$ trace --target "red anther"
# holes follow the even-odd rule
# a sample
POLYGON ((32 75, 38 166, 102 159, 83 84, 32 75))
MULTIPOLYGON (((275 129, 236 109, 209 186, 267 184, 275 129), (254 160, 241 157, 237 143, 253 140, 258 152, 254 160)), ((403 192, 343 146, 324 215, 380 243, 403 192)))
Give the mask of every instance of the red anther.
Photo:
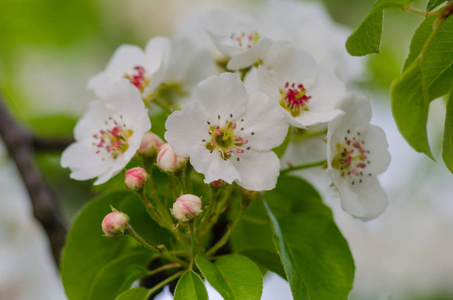
POLYGON ((360 148, 361 147, 359 142, 357 141, 356 140, 353 144, 354 147, 356 148, 360 148))
POLYGON ((232 123, 231 129, 235 129, 237 125, 236 123, 232 123))
POLYGON ((363 148, 360 148, 359 151, 362 155, 363 154, 367 151, 363 148))
POLYGON ((218 130, 218 132, 217 130, 215 134, 218 136, 222 135, 222 132, 218 130))
POLYGON ((356 176, 360 175, 359 174, 359 173, 356 169, 352 169, 351 172, 353 174, 356 176))
POLYGON ((113 142, 112 146, 115 148, 118 148, 121 144, 121 142, 117 141, 118 142, 113 142))
POLYGON ((237 153, 242 153, 245 151, 241 148, 237 148, 236 152, 237 150, 237 153))
POLYGON ((295 83, 292 83, 291 87, 294 88, 295 87, 295 83))
POLYGON ((359 163, 358 162, 357 167, 361 168, 365 168, 366 166, 366 164, 364 163, 359 163))
POLYGON ((298 87, 299 89, 303 89, 303 85, 301 84, 299 84, 298 87))
POLYGON ((352 144, 351 143, 351 140, 347 140, 346 143, 348 145, 352 144))
POLYGON ((109 152, 113 149, 112 148, 111 146, 107 146, 105 147, 108 152, 109 152))
POLYGON ((289 84, 289 82, 287 82, 286 81, 285 88, 288 88, 289 84))
POLYGON ((215 140, 212 140, 211 145, 213 148, 215 145, 215 140))
POLYGON ((220 126, 218 125, 214 128, 218 130, 219 128, 220 130, 220 126))
POLYGON ((232 149, 229 149, 225 150, 225 153, 231 153, 234 151, 232 149))
POLYGON ((351 150, 347 150, 348 155, 349 154, 352 154, 354 151, 354 149, 349 149, 351 150))
POLYGON ((242 142, 243 144, 247 144, 248 142, 248 140, 244 138, 242 138, 242 142))
POLYGON ((367 156, 365 155, 361 155, 360 158, 360 160, 365 161, 367 158, 367 156))

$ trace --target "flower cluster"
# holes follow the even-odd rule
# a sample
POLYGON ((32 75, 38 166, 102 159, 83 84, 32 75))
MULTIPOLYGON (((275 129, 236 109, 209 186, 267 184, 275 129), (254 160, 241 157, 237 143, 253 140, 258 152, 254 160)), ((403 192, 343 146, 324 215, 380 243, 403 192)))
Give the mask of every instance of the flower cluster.
MULTIPOLYGON (((262 11, 260 20, 241 14, 214 11, 194 19, 179 30, 177 38, 156 37, 150 40, 144 50, 137 46, 125 45, 119 47, 104 70, 89 80, 88 87, 97 96, 74 130, 76 142, 63 153, 61 165, 71 169, 71 177, 79 181, 98 177, 94 184, 101 184, 125 169, 134 156, 143 158, 144 168, 128 170, 126 186, 138 192, 142 191, 154 163, 165 173, 179 175, 188 170, 184 176, 199 176, 189 173, 193 169, 202 176, 206 184, 222 182, 221 188, 234 183, 247 190, 254 191, 271 190, 275 187, 282 168, 286 167, 273 150, 278 147, 306 147, 294 140, 317 138, 323 150, 312 153, 307 150, 303 161, 310 163, 310 157, 321 157, 338 189, 344 210, 356 217, 367 220, 378 216, 386 207, 387 199, 375 176, 387 169, 390 159, 384 133, 377 127, 369 124, 371 112, 368 100, 354 92, 346 91, 346 82, 360 73, 360 66, 340 50, 344 31, 329 21, 321 22, 328 17, 316 4, 298 4, 290 2, 270 1, 262 11), (167 114, 165 140, 150 131, 150 115, 167 114), (333 45, 320 44, 320 34, 331 36, 321 39, 333 45), (194 36, 186 31, 201 33, 194 36)), ((182 211, 187 208, 180 196, 173 210, 174 217, 185 221, 182 211)), ((193 215, 197 217, 201 210, 201 202, 197 202, 200 206, 193 215)), ((166 213, 159 212, 155 217, 164 219, 166 213)))

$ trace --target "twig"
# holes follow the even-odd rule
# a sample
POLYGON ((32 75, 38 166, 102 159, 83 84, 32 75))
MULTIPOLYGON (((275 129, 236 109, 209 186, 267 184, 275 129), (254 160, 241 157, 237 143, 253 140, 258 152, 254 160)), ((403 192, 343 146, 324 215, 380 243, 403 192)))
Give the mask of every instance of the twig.
POLYGON ((64 243, 66 232, 66 227, 64 219, 49 187, 33 163, 33 141, 30 133, 17 123, 9 113, 0 95, 0 134, 12 158, 15 163, 27 190, 32 204, 34 217, 41 223, 48 237, 55 262, 58 266, 60 258, 60 252, 64 243))

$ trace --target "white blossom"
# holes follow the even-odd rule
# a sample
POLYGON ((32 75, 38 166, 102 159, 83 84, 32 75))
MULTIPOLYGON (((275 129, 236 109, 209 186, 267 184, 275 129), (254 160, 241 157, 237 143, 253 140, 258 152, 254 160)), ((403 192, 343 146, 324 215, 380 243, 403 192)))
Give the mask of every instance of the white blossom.
POLYGON ((249 97, 240 79, 236 74, 224 73, 218 76, 211 77, 201 83, 194 91, 191 104, 183 107, 182 111, 177 111, 170 115, 166 123, 167 130, 165 137, 178 155, 190 156, 190 162, 196 171, 204 174, 206 184, 221 179, 229 183, 235 181, 244 188, 251 190, 269 190, 275 187, 276 181, 279 174, 279 160, 271 149, 281 144, 286 135, 288 126, 280 110, 274 101, 262 93, 255 93, 249 97))
POLYGON ((342 112, 337 107, 344 96, 345 92, 345 88, 343 84, 333 73, 326 70, 319 71, 313 58, 305 51, 293 47, 288 43, 282 42, 272 44, 263 60, 263 65, 260 65, 257 70, 257 77, 258 87, 260 91, 264 92, 280 105, 289 123, 293 126, 301 128, 327 122, 342 112))
POLYGON ((263 35, 263 29, 260 24, 248 16, 236 13, 228 13, 221 11, 213 11, 206 16, 205 27, 217 49, 230 59, 227 65, 227 69, 234 70, 243 69, 258 63, 260 59, 270 45, 272 41, 263 35))
POLYGON ((361 95, 350 94, 342 106, 345 114, 336 118, 329 123, 327 139, 327 158, 328 168, 337 187, 339 192, 343 209, 352 215, 363 220, 369 220, 377 217, 384 211, 388 203, 387 197, 376 176, 386 170, 390 162, 390 155, 385 134, 381 128, 369 124, 371 117, 371 107, 368 99, 361 95))
POLYGON ((71 168, 71 178, 78 180, 85 180, 98 177, 94 185, 102 184, 121 171, 135 154, 140 145, 145 132, 150 129, 151 124, 138 90, 123 78, 106 90, 106 97, 101 100, 96 100, 91 102, 88 110, 84 116, 77 124, 74 130, 75 142, 62 153, 61 166, 71 168))
POLYGON ((98 98, 106 98, 109 87, 119 80, 125 78, 139 90, 143 99, 146 99, 154 90, 162 82, 168 59, 168 55, 170 51, 170 43, 167 38, 157 37, 150 40, 147 44, 144 51, 140 47, 132 45, 121 45, 115 52, 108 64, 105 70, 90 79, 88 85, 88 89, 93 90, 98 98))
POLYGON ((274 28, 275 33, 273 34, 272 41, 283 40, 291 42, 295 46, 303 49, 310 53, 315 59, 320 68, 334 70, 335 74, 343 80, 356 79, 360 79, 364 72, 364 67, 363 58, 353 57, 346 52, 345 45, 346 39, 350 34, 350 30, 343 26, 334 22, 321 3, 289 0, 269 0, 260 14, 267 26, 274 28))

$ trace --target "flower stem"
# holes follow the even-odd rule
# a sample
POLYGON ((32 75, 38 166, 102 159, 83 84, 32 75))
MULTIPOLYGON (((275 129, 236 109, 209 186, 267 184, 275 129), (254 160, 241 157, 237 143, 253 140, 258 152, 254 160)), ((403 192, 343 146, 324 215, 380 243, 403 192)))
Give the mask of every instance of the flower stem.
POLYGON ((170 263, 172 264, 168 264, 155 269, 148 272, 147 276, 150 276, 158 273, 165 270, 169 269, 183 267, 180 264, 176 263, 170 263))
POLYGON ((161 255, 161 256, 182 266, 188 266, 188 263, 182 260, 177 257, 170 254, 163 245, 159 246, 154 245, 150 243, 143 238, 135 232, 135 230, 128 224, 126 228, 126 229, 125 233, 129 235, 139 242, 142 245, 146 248, 154 252, 157 250, 161 255))
POLYGON ((280 175, 283 175, 293 171, 305 169, 321 166, 327 164, 327 161, 325 160, 317 162, 296 166, 285 169, 283 169, 280 171, 280 175))
POLYGON ((164 111, 168 114, 171 114, 173 112, 171 108, 160 98, 156 97, 152 98, 151 101, 157 105, 164 111))
POLYGON ((137 193, 145 208, 149 216, 155 221, 159 224, 165 224, 165 221, 161 214, 160 215, 154 206, 149 200, 146 196, 143 189, 137 192, 137 193))
POLYGON ((405 7, 405 9, 414 13, 425 16, 435 16, 437 17, 441 15, 440 13, 431 12, 427 12, 422 10, 420 10, 409 5, 405 7))
POLYGON ((321 136, 323 136, 327 134, 327 129, 319 131, 313 132, 311 132, 309 131, 301 133, 293 133, 290 138, 291 141, 298 141, 305 140, 316 137, 321 136))
POLYGON ((209 256, 213 254, 225 244, 228 240, 229 236, 244 214, 250 203, 250 201, 242 201, 241 208, 241 209, 238 215, 235 220, 232 224, 228 226, 228 230, 227 231, 221 239, 210 249, 206 252, 206 256, 209 256))
POLYGON ((149 297, 158 290, 162 287, 179 277, 185 272, 185 270, 181 270, 183 271, 178 272, 171 276, 166 279, 153 287, 154 288, 150 289, 147 295, 147 299, 149 297))
POLYGON ((146 248, 154 252, 155 251, 162 252, 162 250, 158 247, 146 241, 146 240, 136 233, 134 229, 128 224, 126 228, 126 229, 125 233, 129 235, 139 242, 142 245, 146 248))
POLYGON ((196 253, 196 244, 197 246, 196 240, 196 236, 194 227, 194 223, 193 221, 188 223, 189 227, 191 242, 191 255, 190 268, 192 268, 193 263, 196 253))

